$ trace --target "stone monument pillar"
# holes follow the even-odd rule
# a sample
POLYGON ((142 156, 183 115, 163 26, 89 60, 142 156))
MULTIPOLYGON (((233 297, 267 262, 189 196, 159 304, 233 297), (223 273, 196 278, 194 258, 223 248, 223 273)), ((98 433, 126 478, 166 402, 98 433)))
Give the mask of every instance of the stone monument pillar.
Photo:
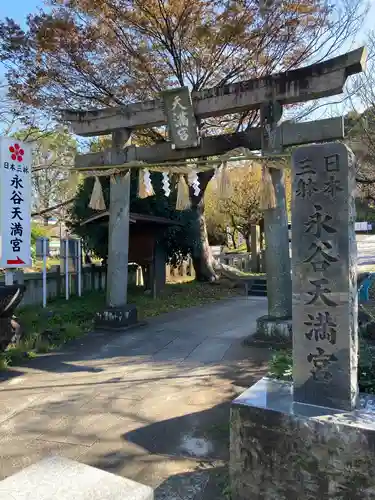
POLYGON ((293 155, 292 253, 293 297, 293 383, 265 377, 232 402, 231 413, 230 471, 232 500, 284 500, 297 499, 358 500, 375 498, 375 456, 374 452, 375 432, 375 396, 362 394, 358 398, 357 369, 357 311, 355 221, 355 162, 353 153, 343 144, 333 143, 299 148, 293 155))
POLYGON ((343 143, 300 147, 293 155, 292 244, 293 316, 293 365, 294 401, 339 409, 352 410, 357 404, 357 355, 358 345, 356 241, 355 234, 355 177, 354 156, 343 143))

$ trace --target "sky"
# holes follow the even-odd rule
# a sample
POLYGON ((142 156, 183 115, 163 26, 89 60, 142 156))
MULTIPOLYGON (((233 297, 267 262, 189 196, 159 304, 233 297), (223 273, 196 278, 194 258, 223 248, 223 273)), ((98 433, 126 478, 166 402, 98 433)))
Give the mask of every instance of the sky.
MULTIPOLYGON (((0 19, 3 19, 7 17, 14 19, 17 22, 23 27, 26 25, 26 19, 28 14, 37 12, 37 9, 43 7, 43 0, 0 0, 0 19)), ((0 63, 0 79, 3 75, 3 71, 0 63)))
POLYGON ((0 18, 10 17, 14 19, 20 23, 24 23, 26 19, 27 14, 32 12, 36 12, 37 8, 43 7, 43 1, 39 0, 0 0, 0 18))
MULTIPOLYGON (((21 23, 25 22, 27 14, 34 12, 39 8, 43 7, 43 0, 0 0, 0 18, 10 17, 21 23)), ((367 0, 371 5, 371 10, 362 28, 361 32, 358 33, 359 38, 369 29, 373 27, 375 19, 375 0, 367 0)))

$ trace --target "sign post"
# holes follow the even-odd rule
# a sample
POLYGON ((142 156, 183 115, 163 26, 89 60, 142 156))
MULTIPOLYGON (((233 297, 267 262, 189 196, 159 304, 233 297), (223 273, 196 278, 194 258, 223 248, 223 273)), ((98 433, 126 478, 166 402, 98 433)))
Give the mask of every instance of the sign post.
POLYGON ((81 239, 77 239, 77 261, 78 259, 77 266, 77 276, 78 292, 78 296, 81 297, 82 295, 82 248, 81 239))
POLYGON ((76 284, 75 289, 78 296, 82 296, 82 245, 81 240, 68 237, 60 240, 60 246, 61 268, 64 269, 65 279, 65 292, 66 300, 70 299, 69 298, 71 286, 71 275, 76 275, 76 284))
POLYGON ((14 280, 13 271, 6 269, 5 272, 5 285, 7 286, 11 286, 14 284, 14 280))
POLYGON ((42 288, 43 304, 43 308, 47 307, 46 306, 47 300, 47 258, 49 255, 49 239, 44 237, 37 239, 36 244, 36 253, 37 257, 42 258, 43 262, 42 275, 42 288))
POLYGON ((46 306, 47 300, 47 242, 48 244, 47 238, 43 238, 43 308, 47 307, 46 306))
POLYGON ((30 144, 20 142, 8 137, 0 137, 0 267, 6 268, 6 282, 13 281, 10 269, 26 267, 31 267, 31 172, 32 152, 30 144))
POLYGON ((69 283, 69 239, 65 239, 64 241, 65 255, 65 263, 64 261, 65 267, 65 296, 66 300, 69 300, 69 294, 70 290, 69 283))

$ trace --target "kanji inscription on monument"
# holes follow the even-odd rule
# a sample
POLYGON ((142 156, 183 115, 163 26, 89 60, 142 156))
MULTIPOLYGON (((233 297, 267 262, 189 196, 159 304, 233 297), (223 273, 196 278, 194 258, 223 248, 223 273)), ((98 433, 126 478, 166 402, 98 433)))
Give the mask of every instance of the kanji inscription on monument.
POLYGON ((343 143, 319 144, 299 148, 293 153, 292 164, 293 186, 292 209, 292 267, 293 289, 293 367, 294 401, 337 409, 352 410, 357 403, 357 351, 358 347, 357 324, 357 308, 355 217, 355 159, 353 154, 343 143))

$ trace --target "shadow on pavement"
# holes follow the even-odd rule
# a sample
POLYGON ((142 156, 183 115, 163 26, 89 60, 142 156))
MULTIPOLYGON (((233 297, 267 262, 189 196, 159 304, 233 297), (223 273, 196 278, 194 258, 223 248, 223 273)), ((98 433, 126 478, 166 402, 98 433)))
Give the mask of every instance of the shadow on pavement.
POLYGON ((119 452, 104 454, 90 460, 90 465, 117 474, 124 470, 128 463, 134 461, 142 464, 140 471, 131 478, 155 488, 155 500, 225 500, 229 482, 228 478, 229 442, 229 422, 230 400, 205 410, 187 414, 183 416, 150 423, 122 435, 123 442, 134 444, 147 453, 139 455, 131 455, 119 452), (188 472, 164 475, 169 462, 171 471, 186 467, 186 460, 190 467, 188 472))
POLYGON ((151 453, 157 455, 174 456, 198 459, 203 461, 218 460, 228 460, 230 400, 202 411, 186 414, 182 416, 155 422, 122 435, 123 440, 136 444, 151 453))

